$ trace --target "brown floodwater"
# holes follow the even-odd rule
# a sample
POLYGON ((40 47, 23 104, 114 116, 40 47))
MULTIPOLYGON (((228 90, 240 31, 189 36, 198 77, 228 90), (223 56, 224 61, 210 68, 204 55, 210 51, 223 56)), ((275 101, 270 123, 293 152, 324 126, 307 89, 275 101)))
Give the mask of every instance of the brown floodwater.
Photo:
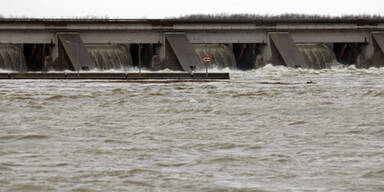
POLYGON ((261 69, 245 72, 231 71, 231 80, 190 82, 186 81, 146 81, 142 82, 66 80, 0 80, 0 191, 37 191, 79 191, 208 191, 212 192, 235 191, 384 191, 384 69, 362 69, 338 67, 321 71, 268 66, 261 69))

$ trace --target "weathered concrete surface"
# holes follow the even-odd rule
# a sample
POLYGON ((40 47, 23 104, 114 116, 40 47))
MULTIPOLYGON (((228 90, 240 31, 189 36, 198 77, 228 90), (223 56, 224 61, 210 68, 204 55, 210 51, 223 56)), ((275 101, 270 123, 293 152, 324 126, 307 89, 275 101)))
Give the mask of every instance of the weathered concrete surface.
POLYGON ((193 48, 191 43, 188 40, 185 34, 183 33, 173 33, 169 34, 166 34, 166 38, 176 56, 179 63, 184 71, 192 73, 191 72, 198 68, 202 68, 204 67, 201 62, 198 56, 193 48))
POLYGON ((372 33, 372 35, 378 47, 384 55, 384 33, 372 33))
POLYGON ((286 66, 295 68, 300 67, 304 68, 308 68, 308 64, 307 64, 305 59, 301 52, 300 53, 289 33, 283 32, 279 32, 277 33, 269 33, 271 39, 274 45, 278 51, 284 62, 286 66))
POLYGON ((360 68, 380 67, 384 67, 384 53, 382 49, 383 42, 383 32, 372 32, 370 38, 370 42, 372 43, 366 44, 362 44, 360 47, 360 54, 357 59, 356 66, 360 68))
POLYGON ((58 36, 59 39, 64 48, 65 52, 69 59, 73 67, 76 71, 87 70, 96 69, 95 65, 92 60, 91 60, 82 40, 81 39, 79 34, 77 33, 59 33, 58 36))

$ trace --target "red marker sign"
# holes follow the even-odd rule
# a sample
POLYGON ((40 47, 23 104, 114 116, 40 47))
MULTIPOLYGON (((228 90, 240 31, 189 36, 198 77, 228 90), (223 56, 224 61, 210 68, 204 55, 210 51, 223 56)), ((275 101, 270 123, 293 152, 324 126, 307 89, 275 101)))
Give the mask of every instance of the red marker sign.
POLYGON ((203 57, 202 58, 202 62, 205 63, 211 63, 212 61, 212 56, 205 56, 203 57))

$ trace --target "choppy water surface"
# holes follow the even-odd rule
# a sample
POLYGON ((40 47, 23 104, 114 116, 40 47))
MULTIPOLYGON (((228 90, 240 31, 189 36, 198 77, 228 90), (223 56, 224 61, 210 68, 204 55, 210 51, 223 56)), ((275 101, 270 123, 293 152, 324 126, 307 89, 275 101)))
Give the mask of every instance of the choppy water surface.
POLYGON ((103 81, 0 80, 0 191, 384 191, 384 69, 359 70, 352 67, 317 71, 268 66, 262 69, 246 72, 232 71, 231 80, 214 82, 159 82, 135 83, 103 81))

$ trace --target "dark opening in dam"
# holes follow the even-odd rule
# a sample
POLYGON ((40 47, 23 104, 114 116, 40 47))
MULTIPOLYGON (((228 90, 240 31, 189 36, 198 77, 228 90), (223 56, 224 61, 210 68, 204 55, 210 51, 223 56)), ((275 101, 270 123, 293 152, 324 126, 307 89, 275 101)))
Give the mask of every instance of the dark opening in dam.
POLYGON ((360 51, 360 45, 355 43, 335 43, 334 46, 334 50, 336 57, 337 61, 342 64, 348 65, 355 64, 360 51))
POLYGON ((233 44, 233 52, 236 59, 237 67, 238 69, 243 70, 249 70, 254 68, 257 55, 259 54, 259 50, 258 49, 257 44, 241 44, 237 43, 239 44, 233 44))
POLYGON ((44 44, 24 44, 23 49, 23 54, 24 54, 21 58, 24 56, 26 65, 28 71, 41 71, 45 70, 45 63, 49 62, 51 62, 46 60, 51 53, 52 45, 44 44))

